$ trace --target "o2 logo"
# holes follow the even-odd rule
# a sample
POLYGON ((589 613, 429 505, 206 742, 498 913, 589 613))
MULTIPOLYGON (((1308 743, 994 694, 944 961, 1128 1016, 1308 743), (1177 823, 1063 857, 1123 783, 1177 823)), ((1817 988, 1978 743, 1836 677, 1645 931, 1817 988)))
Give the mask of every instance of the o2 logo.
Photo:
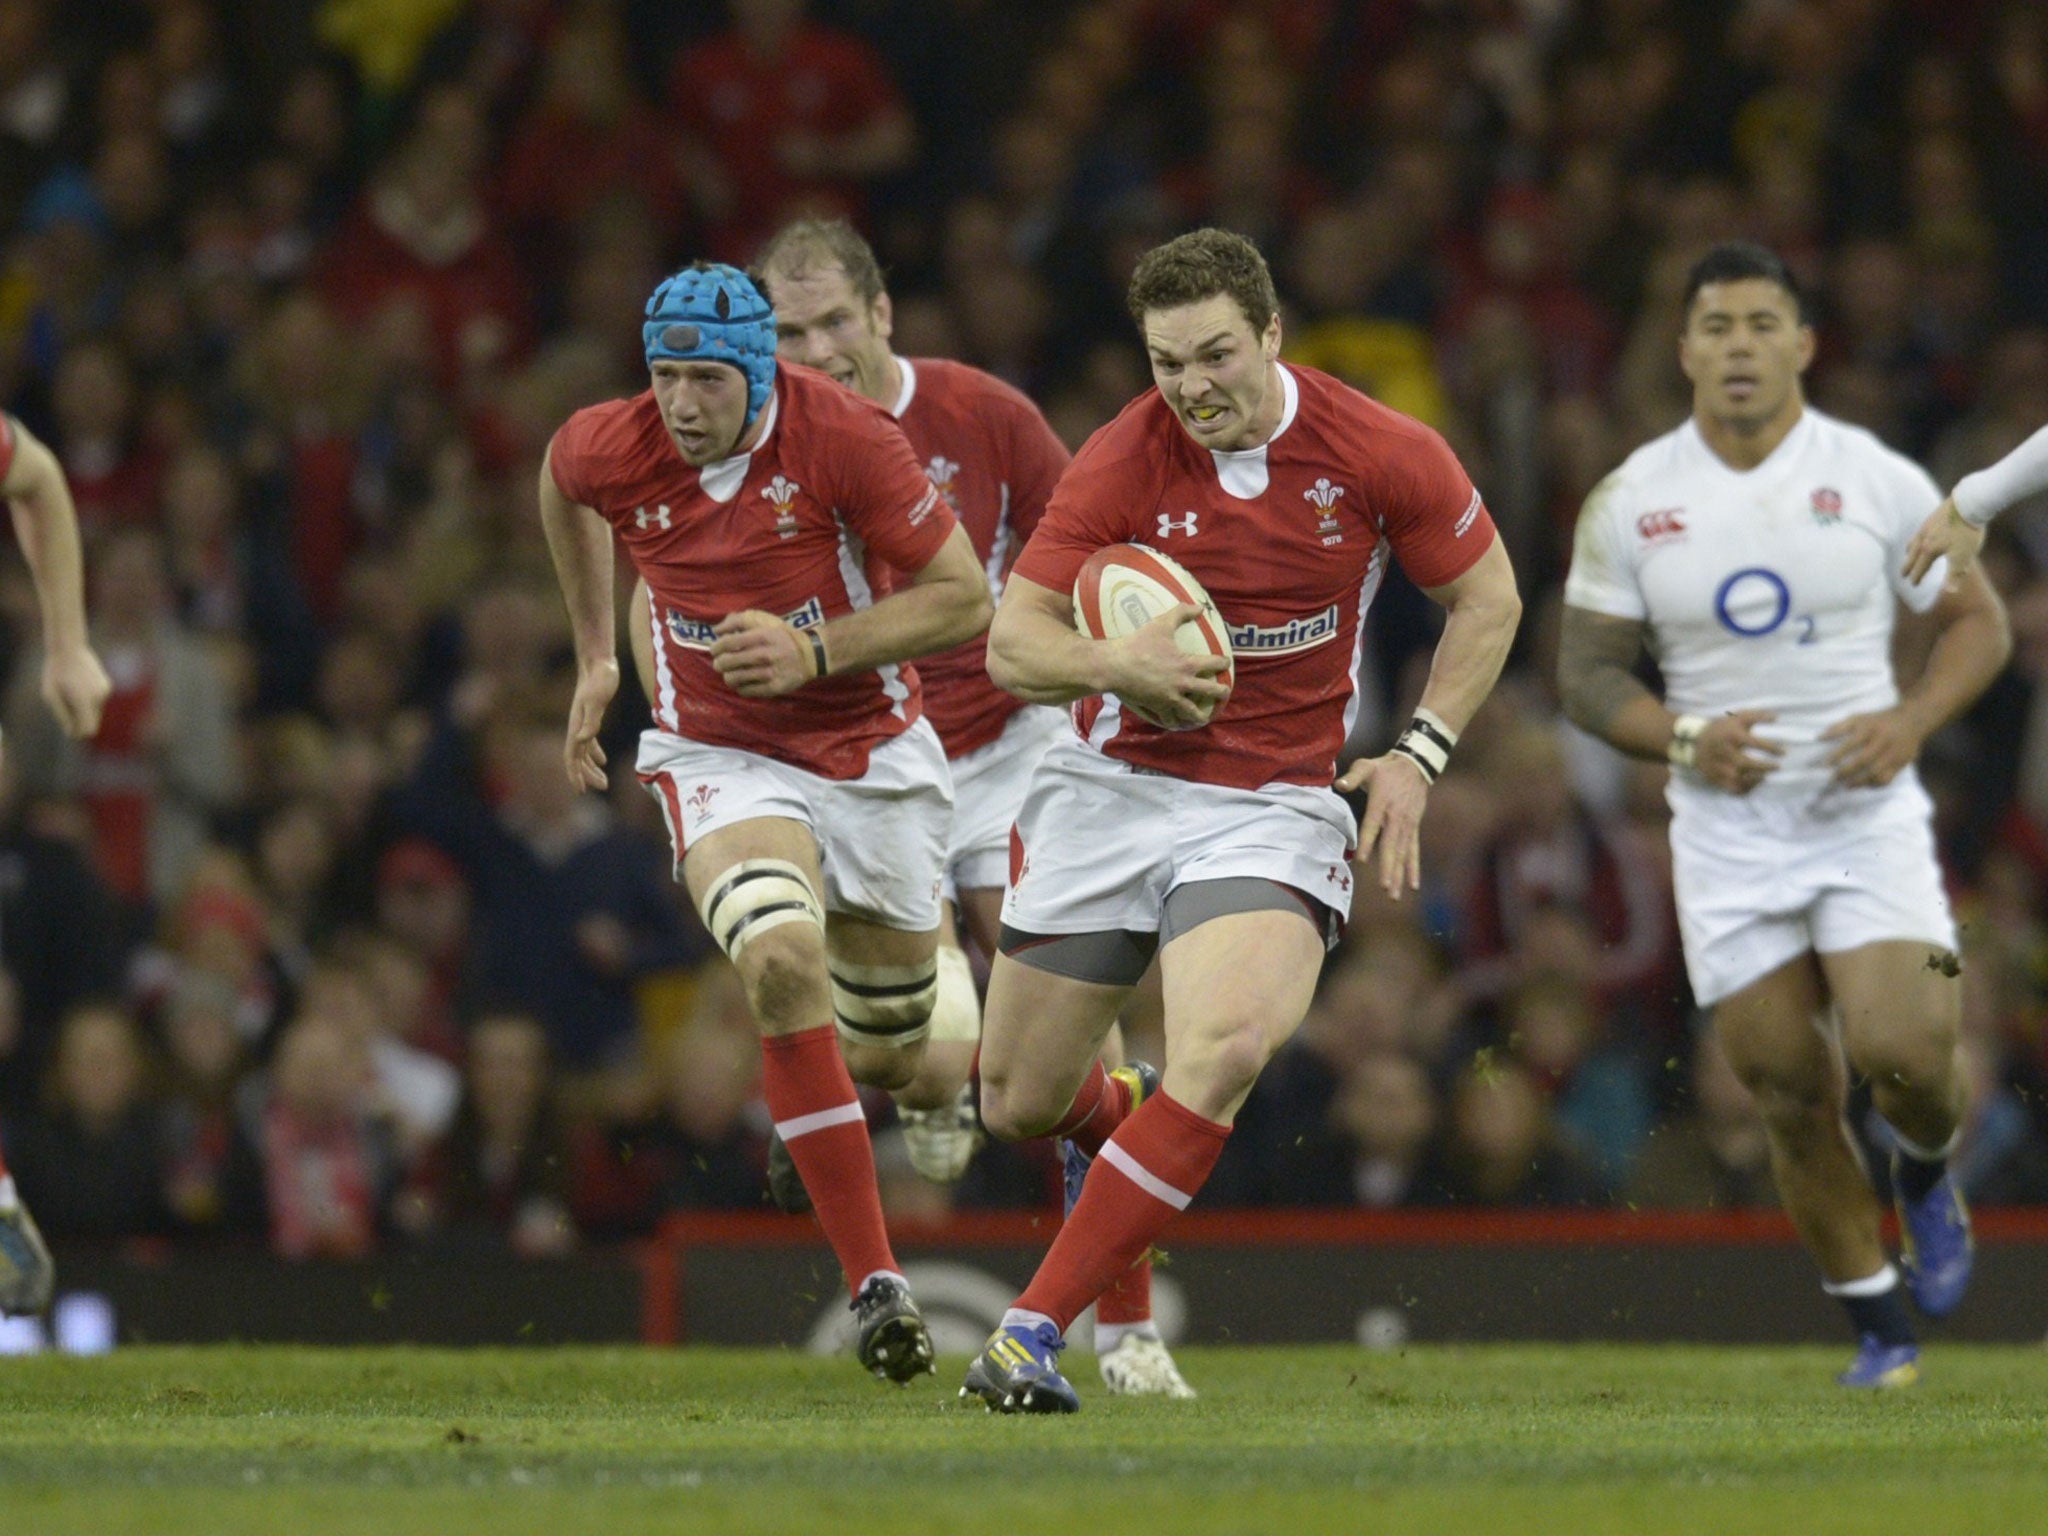
MULTIPOLYGON (((1756 567, 1741 569, 1726 577, 1715 593, 1715 612, 1723 628, 1743 638, 1762 638, 1775 632, 1791 618, 1792 601, 1789 587, 1782 577, 1768 568, 1756 567)), ((1801 627, 1796 644, 1815 643, 1815 621, 1811 615, 1800 615, 1793 621, 1801 627)))

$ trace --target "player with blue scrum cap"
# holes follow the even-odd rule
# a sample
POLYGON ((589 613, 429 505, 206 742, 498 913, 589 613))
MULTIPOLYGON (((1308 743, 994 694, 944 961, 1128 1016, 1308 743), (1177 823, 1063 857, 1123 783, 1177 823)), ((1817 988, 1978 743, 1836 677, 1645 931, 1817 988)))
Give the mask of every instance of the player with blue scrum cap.
POLYGON ((922 710, 911 657, 957 643, 985 627, 992 604, 973 549, 885 412, 810 370, 777 367, 774 312, 748 276, 729 266, 698 264, 670 276, 649 299, 643 333, 652 386, 636 397, 579 410, 552 440, 540 480, 541 514, 572 623, 579 674, 564 750, 571 781, 600 792, 607 783, 598 729, 618 685, 612 553, 615 536, 650 589, 654 725, 640 741, 637 774, 662 805, 681 878, 710 932, 735 964, 763 1038, 763 1098, 850 1284, 863 1366, 898 1382, 931 1369, 931 1342, 887 1241, 857 1081, 895 1089, 915 1076, 935 997, 938 884, 952 799, 943 751, 922 710), (913 573, 893 593, 884 568, 913 573))

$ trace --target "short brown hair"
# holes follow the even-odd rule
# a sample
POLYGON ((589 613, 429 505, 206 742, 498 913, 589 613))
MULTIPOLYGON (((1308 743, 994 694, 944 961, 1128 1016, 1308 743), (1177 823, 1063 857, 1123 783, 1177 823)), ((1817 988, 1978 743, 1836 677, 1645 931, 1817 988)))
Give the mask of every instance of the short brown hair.
POLYGON ((786 225, 773 235, 757 255, 752 270, 758 282, 769 288, 768 274, 778 270, 791 277, 838 265, 865 304, 872 305, 885 291, 882 271, 871 246, 845 219, 803 218, 786 225))
POLYGON ((1277 311, 1278 301, 1271 274, 1264 257, 1246 237, 1222 229, 1204 228, 1180 236, 1145 253, 1136 264, 1127 292, 1127 304, 1134 320, 1142 327, 1147 312, 1182 307, 1222 295, 1233 298, 1256 333, 1263 333, 1277 311))

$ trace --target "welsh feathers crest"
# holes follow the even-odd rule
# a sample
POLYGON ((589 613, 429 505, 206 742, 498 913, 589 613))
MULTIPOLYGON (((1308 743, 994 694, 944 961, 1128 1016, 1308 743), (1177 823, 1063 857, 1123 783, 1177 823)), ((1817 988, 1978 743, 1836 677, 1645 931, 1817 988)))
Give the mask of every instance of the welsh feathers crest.
POLYGON ((926 473, 935 488, 951 507, 958 510, 958 502, 953 482, 960 470, 960 464, 941 455, 935 455, 926 467, 926 473))
POLYGON ((1319 477, 1303 495, 1318 511, 1317 531, 1325 548, 1343 541, 1342 526, 1334 514, 1334 507, 1346 494, 1345 489, 1325 477, 1319 477))
POLYGON ((792 515, 793 503, 801 488, 798 484, 779 474, 759 493, 774 506, 779 518, 786 518, 792 515))

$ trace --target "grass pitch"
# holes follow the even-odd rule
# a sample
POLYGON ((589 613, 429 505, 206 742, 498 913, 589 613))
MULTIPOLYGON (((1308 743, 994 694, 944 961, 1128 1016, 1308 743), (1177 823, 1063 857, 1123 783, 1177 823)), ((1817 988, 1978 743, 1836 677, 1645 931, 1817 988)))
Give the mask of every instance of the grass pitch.
POLYGON ((777 1532, 1166 1533, 1455 1532, 1698 1533, 2048 1532, 2048 1351, 1936 1346, 1921 1387, 1890 1395, 1848 1395, 1830 1382, 1847 1351, 1579 1347, 1419 1348, 1387 1356, 1340 1348, 1185 1350, 1181 1359, 1204 1397, 1194 1404, 1110 1399, 1086 1357, 1069 1357, 1085 1410, 1073 1418, 995 1418, 953 1398, 965 1362, 943 1361, 939 1378, 899 1391, 863 1379, 849 1362, 770 1352, 599 1350, 453 1351, 139 1348, 94 1361, 48 1357, 0 1361, 0 1528, 42 1536, 366 1532, 387 1536, 777 1532))

